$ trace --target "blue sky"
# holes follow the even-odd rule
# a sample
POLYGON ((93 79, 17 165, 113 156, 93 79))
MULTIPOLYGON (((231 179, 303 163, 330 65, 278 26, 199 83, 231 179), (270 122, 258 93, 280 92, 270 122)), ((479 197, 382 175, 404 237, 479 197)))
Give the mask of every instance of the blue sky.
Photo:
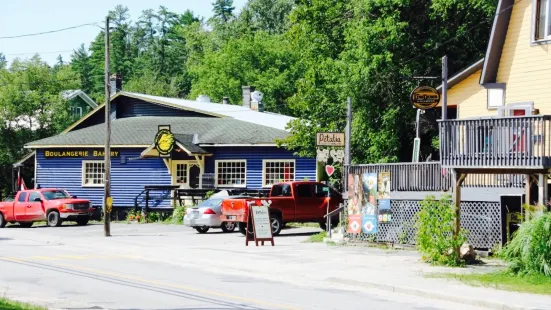
MULTIPOLYGON (((118 3, 129 7, 132 20, 136 20, 140 16, 142 11, 149 8, 156 9, 161 5, 176 13, 183 13, 186 9, 190 9, 197 15, 208 17, 212 16, 212 0, 166 0, 162 1, 146 0, 120 0, 116 1, 100 0, 85 1, 79 0, 19 0, 15 1, 3 1, 0 12, 0 37, 42 32, 70 27, 87 23, 98 22, 103 24, 108 11, 113 9, 118 3)), ((101 29, 95 26, 86 26, 80 28, 44 35, 10 39, 0 39, 0 52, 4 53, 9 62, 17 57, 22 58, 28 58, 38 51, 42 58, 49 63, 54 63, 59 54, 68 61, 72 50, 78 48, 82 42, 88 47, 90 43, 101 29)), ((233 0, 237 12, 243 7, 247 0, 233 0)))

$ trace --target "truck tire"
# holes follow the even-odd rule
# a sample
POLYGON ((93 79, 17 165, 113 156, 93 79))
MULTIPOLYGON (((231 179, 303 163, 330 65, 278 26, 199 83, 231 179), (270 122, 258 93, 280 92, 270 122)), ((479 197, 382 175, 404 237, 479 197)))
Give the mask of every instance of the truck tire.
MULTIPOLYGON (((324 221, 323 221, 319 223, 321 229, 325 231, 327 231, 327 223, 324 221)), ((331 228, 334 228, 338 226, 339 222, 337 220, 336 222, 332 222, 331 224, 331 228)))
MULTIPOLYGON (((239 230, 241 234, 245 236, 246 234, 247 224, 245 223, 240 222, 238 225, 239 230)), ((254 232, 251 230, 250 229, 248 233, 252 236, 253 236, 254 232)))
POLYGON ((282 229, 283 225, 283 223, 280 217, 276 216, 274 217, 272 217, 271 220, 272 232, 273 236, 275 236, 279 235, 282 229))
POLYGON ((54 210, 47 212, 47 218, 46 216, 47 221, 47 225, 51 227, 57 227, 61 226, 62 222, 59 212, 55 210, 54 210))
POLYGON ((4 228, 5 227, 7 223, 2 213, 0 213, 0 228, 4 228))
POLYGON ((236 223, 234 222, 223 222, 221 226, 222 231, 225 233, 230 233, 234 231, 236 227, 236 223))
POLYGON ((24 228, 28 228, 32 227, 33 223, 34 222, 19 222, 19 225, 24 228))
POLYGON ((89 218, 78 218, 76 221, 77 225, 80 226, 84 226, 88 224, 89 220, 89 218))

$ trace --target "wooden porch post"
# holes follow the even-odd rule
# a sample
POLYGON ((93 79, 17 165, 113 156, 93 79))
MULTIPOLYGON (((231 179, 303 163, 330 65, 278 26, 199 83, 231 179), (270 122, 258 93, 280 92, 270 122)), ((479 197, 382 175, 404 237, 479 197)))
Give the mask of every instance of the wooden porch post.
POLYGON ((547 208, 548 196, 548 175, 546 174, 540 174, 538 179, 538 196, 539 204, 542 209, 542 213, 547 208))
MULTIPOLYGON (((458 239, 461 227, 461 186, 465 179, 467 174, 463 173, 459 173, 456 169, 454 172, 455 183, 454 181, 454 198, 455 212, 454 235, 454 239, 458 239)), ((459 262, 460 256, 460 246, 456 246, 454 250, 456 258, 459 262)))

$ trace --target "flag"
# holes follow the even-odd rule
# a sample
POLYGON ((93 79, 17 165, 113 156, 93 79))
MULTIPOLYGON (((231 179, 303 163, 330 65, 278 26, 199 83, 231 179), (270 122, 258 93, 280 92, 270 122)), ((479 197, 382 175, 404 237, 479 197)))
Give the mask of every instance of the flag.
POLYGON ((21 176, 21 169, 18 169, 17 184, 18 189, 21 190, 27 190, 27 188, 23 179, 21 176))

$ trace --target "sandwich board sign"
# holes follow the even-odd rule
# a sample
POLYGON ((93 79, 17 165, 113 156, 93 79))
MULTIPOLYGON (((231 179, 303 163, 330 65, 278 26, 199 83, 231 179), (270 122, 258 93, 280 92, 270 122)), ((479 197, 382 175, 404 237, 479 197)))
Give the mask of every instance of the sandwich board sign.
POLYGON ((256 205, 253 203, 249 203, 249 214, 247 223, 246 234, 246 246, 248 246, 249 241, 254 241, 257 247, 260 241, 263 246, 265 241, 270 241, 273 247, 275 246, 272 231, 270 214, 269 213, 269 207, 268 209, 269 202, 262 201, 260 206, 256 205), (252 231, 252 235, 248 232, 252 231))

